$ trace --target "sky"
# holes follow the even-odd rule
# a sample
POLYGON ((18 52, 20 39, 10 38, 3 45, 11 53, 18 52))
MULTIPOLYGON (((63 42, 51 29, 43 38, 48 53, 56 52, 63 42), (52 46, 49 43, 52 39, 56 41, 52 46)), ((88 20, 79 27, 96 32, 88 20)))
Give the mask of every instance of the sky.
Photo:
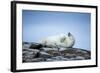
POLYGON ((91 25, 90 27, 91 21, 91 15, 90 13, 86 13, 72 12, 63 12, 47 11, 43 11, 27 10, 23 10, 22 13, 22 28, 23 26, 22 32, 23 32, 22 36, 23 36, 22 38, 24 42, 37 42, 42 39, 46 37, 51 36, 58 35, 62 33, 67 34, 69 32, 74 35, 76 42, 75 40, 75 44, 74 47, 76 48, 80 48, 88 50, 92 49, 91 48, 90 42, 92 41, 90 41, 91 37, 90 39, 91 35, 90 37, 91 27, 90 29, 91 25))

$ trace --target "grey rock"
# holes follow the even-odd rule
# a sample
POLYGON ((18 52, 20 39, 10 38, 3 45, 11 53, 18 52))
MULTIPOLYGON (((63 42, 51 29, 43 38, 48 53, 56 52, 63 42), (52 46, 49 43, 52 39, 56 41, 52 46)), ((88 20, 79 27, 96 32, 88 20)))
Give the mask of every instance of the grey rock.
POLYGON ((52 58, 47 58, 46 61, 49 62, 54 61, 52 58))
POLYGON ((57 48, 53 48, 43 47, 42 50, 47 51, 53 51, 51 50, 56 51, 57 51, 57 48))
POLYGON ((84 60, 91 59, 91 51, 86 50, 78 48, 62 48, 62 46, 58 52, 57 48, 53 48, 41 46, 39 43, 31 43, 33 42, 29 43, 25 42, 24 44, 23 42, 22 51, 22 59, 24 63, 27 62, 44 62, 59 61, 64 61, 79 60, 84 60))
POLYGON ((36 43, 31 43, 30 47, 28 48, 35 49, 40 49, 44 46, 42 44, 36 43))
POLYGON ((51 58, 53 56, 45 52, 40 52, 40 57, 43 58, 51 58))
POLYGON ((69 58, 72 60, 85 60, 85 58, 80 56, 78 56, 74 58, 69 58))
POLYGON ((59 56, 51 58, 56 61, 66 61, 70 59, 66 58, 62 57, 64 56, 59 56))

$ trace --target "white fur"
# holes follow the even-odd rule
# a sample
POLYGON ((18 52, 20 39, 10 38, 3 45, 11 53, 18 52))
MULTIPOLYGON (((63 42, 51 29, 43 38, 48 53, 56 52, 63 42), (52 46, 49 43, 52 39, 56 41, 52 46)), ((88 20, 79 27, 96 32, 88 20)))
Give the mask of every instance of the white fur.
POLYGON ((73 46, 75 42, 75 40, 72 34, 71 33, 69 38, 68 34, 59 34, 61 35, 51 36, 46 38, 42 40, 41 41, 40 43, 48 47, 58 47, 58 48, 62 47, 66 48, 69 47, 73 47, 73 46))

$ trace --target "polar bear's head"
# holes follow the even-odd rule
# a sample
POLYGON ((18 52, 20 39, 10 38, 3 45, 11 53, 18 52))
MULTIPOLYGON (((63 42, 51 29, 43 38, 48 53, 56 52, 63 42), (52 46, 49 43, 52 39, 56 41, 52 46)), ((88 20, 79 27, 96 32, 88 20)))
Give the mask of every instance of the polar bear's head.
POLYGON ((67 47, 72 47, 75 43, 75 39, 73 35, 69 32, 67 35, 62 36, 62 38, 60 40, 61 43, 65 43, 63 44, 67 47))

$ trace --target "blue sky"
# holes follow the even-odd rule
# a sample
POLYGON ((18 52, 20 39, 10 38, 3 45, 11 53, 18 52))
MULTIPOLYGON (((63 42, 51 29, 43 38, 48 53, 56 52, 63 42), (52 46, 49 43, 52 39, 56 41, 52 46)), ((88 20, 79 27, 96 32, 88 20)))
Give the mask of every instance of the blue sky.
POLYGON ((30 42, 36 42, 44 38, 49 36, 56 35, 63 33, 67 34, 69 32, 73 34, 76 40, 76 42, 74 46, 74 47, 79 48, 86 49, 90 50, 91 49, 90 44, 91 40, 90 42, 90 31, 91 33, 90 29, 91 25, 90 27, 91 14, 89 13, 84 13, 68 12, 57 12, 45 11, 41 11, 27 10, 23 10, 22 15, 23 32, 23 41, 30 42))

